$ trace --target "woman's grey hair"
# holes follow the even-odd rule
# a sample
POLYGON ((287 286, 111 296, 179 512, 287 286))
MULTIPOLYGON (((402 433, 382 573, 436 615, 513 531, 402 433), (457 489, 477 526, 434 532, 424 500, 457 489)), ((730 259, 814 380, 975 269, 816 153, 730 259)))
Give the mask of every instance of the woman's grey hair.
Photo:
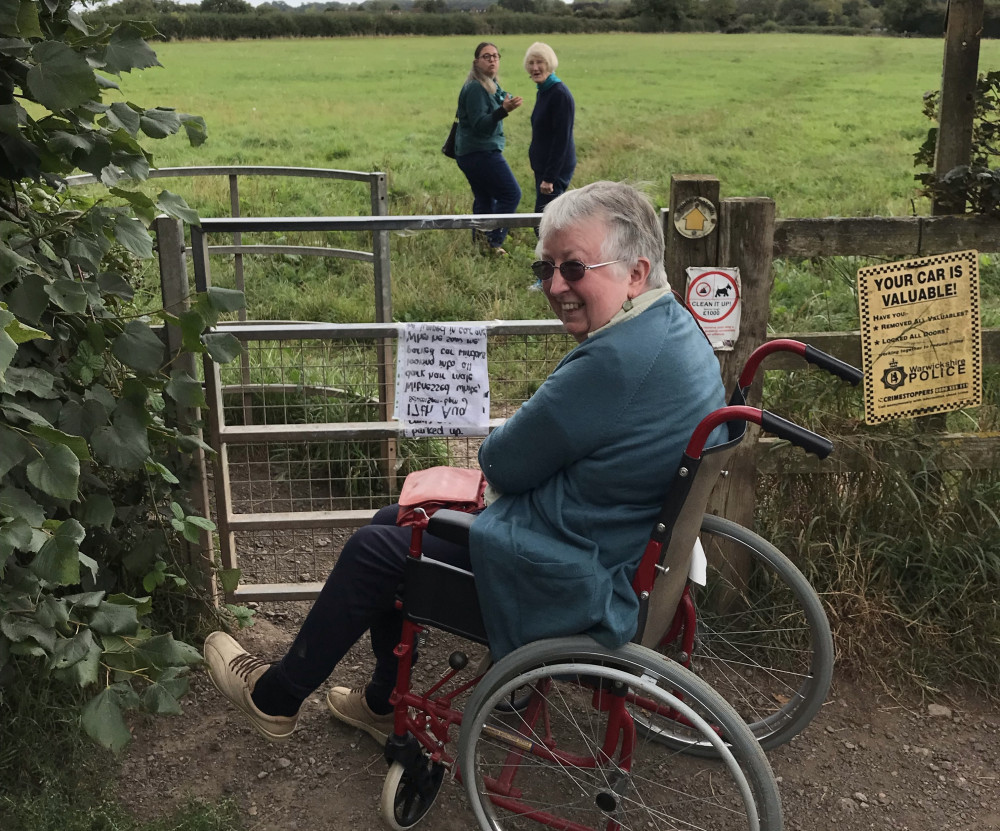
POLYGON ((554 73, 558 65, 558 60, 554 51, 548 44, 541 42, 536 42, 529 46, 524 59, 524 67, 527 71, 528 65, 528 61, 533 58, 539 59, 545 62, 550 73, 554 73))
POLYGON ((499 48, 493 42, 480 42, 476 48, 474 54, 474 58, 471 69, 466 81, 475 81, 481 84, 491 96, 497 92, 497 84, 495 80, 484 73, 478 67, 476 62, 479 58, 481 53, 486 47, 491 46, 495 48, 499 54, 499 48))
POLYGON ((603 220, 607 228, 601 255, 602 260, 621 260, 631 269, 640 258, 648 259, 651 265, 647 283, 649 289, 669 287, 664 265, 664 234, 658 214, 649 198, 631 185, 608 181, 598 181, 578 189, 567 191, 545 207, 539 226, 539 241, 536 251, 540 254, 548 235, 594 217, 603 220))

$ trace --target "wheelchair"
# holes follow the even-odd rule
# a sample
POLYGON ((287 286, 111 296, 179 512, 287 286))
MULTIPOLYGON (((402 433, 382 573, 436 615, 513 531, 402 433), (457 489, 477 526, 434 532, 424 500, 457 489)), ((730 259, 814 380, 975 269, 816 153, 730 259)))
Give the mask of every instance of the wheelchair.
POLYGON ((446 777, 461 781, 480 828, 497 830, 546 826, 567 831, 701 828, 781 831, 781 802, 773 774, 753 728, 708 682, 664 653, 674 642, 689 646, 688 662, 708 613, 696 611, 688 579, 691 553, 707 522, 702 519, 707 500, 728 454, 742 439, 749 421, 823 458, 833 449, 830 441, 768 412, 740 403, 748 385, 742 383, 729 405, 708 415, 694 430, 632 582, 640 604, 637 633, 632 643, 611 651, 583 635, 528 643, 488 667, 471 669, 467 654, 457 650, 448 657, 448 668, 425 689, 413 690, 414 657, 419 635, 429 626, 489 647, 472 573, 420 556, 424 532, 466 546, 473 515, 443 509, 414 523, 400 606, 404 617, 397 682, 393 695, 394 729, 383 748, 389 767, 381 798, 382 817, 391 829, 410 829, 427 815, 446 777), (708 449, 703 446, 718 425, 727 425, 728 441, 708 449))

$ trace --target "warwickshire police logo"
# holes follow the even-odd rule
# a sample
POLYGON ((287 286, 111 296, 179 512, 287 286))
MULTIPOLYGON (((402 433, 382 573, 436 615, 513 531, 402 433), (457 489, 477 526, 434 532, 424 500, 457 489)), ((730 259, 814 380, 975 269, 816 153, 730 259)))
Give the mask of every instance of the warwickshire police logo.
POLYGON ((889 367, 884 370, 882 377, 882 382, 885 388, 890 390, 894 390, 898 389, 904 385, 906 380, 906 369, 898 365, 896 361, 892 361, 889 367))

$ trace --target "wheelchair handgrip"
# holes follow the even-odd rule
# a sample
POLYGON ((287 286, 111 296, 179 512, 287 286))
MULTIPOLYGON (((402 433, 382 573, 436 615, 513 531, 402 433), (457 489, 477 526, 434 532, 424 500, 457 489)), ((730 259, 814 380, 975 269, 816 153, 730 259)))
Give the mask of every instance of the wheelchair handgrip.
POLYGON ((807 361, 852 384, 856 385, 862 381, 864 376, 863 371, 841 360, 810 345, 806 345, 804 356, 807 361))
POLYGON ((761 411, 761 417, 760 424, 763 430, 789 441, 793 444, 802 448, 807 452, 812 453, 820 459, 824 459, 835 449, 832 441, 781 417, 767 411, 761 411))

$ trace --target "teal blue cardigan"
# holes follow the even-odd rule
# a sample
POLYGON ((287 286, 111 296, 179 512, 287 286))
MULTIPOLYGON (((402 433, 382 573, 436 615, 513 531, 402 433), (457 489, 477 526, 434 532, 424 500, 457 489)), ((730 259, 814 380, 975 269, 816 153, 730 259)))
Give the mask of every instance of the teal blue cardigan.
POLYGON ((492 95, 476 80, 467 81, 460 92, 457 109, 457 114, 459 121, 456 133, 456 157, 477 151, 504 150, 505 140, 502 121, 508 114, 502 104, 507 94, 498 84, 496 92, 492 95))
MULTIPOLYGON (((471 532, 472 563, 492 653, 497 659, 523 644, 546 637, 586 633, 612 649, 630 641, 636 630, 638 603, 630 584, 668 486, 696 424, 709 412, 725 404, 717 357, 689 314, 669 293, 637 316, 595 333, 566 356, 535 394, 510 419, 482 442, 479 463, 490 484, 502 494, 474 521, 471 532)), ((722 427, 708 444, 723 440, 722 427)))

